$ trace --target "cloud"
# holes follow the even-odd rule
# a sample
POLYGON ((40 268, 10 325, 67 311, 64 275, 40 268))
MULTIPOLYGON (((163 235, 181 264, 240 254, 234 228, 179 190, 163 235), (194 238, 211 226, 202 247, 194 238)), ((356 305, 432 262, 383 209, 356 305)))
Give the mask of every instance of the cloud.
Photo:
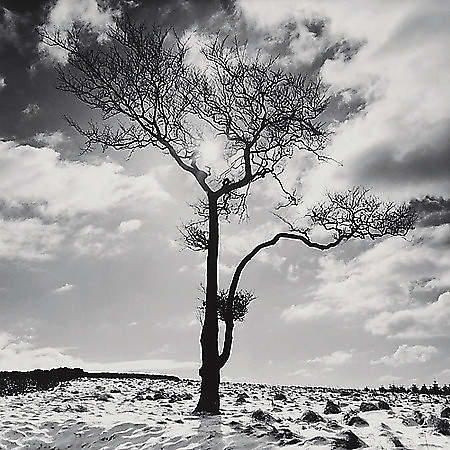
POLYGON ((308 377, 312 376, 312 375, 308 370, 304 368, 301 368, 297 370, 288 374, 290 376, 299 376, 297 375, 308 377))
POLYGON ((5 43, 11 43, 16 44, 18 40, 18 36, 16 28, 19 21, 21 21, 21 18, 8 9, 4 7, 0 7, 0 50, 5 43))
POLYGON ((0 200, 9 205, 35 204, 43 215, 53 217, 65 216, 72 217, 78 214, 105 212, 125 201, 130 202, 150 200, 157 205, 171 198, 151 174, 132 176, 125 176, 123 167, 114 162, 108 161, 95 165, 77 161, 63 160, 57 151, 44 147, 39 149, 28 145, 18 145, 13 142, 0 142, 0 200))
POLYGON ((372 360, 370 364, 384 364, 388 366, 396 367, 407 364, 418 363, 425 363, 438 353, 438 349, 432 345, 428 346, 418 345, 408 346, 407 343, 399 346, 397 350, 391 355, 386 355, 376 360, 372 360))
MULTIPOLYGON (((272 238, 275 234, 281 230, 281 224, 273 222, 266 222, 257 226, 250 230, 244 227, 230 231, 230 229, 226 229, 222 236, 222 246, 224 253, 242 258, 252 250, 259 244, 272 238)), ((287 258, 278 254, 274 247, 267 250, 260 251, 253 260, 265 264, 271 265, 275 270, 280 271, 287 258)))
POLYGON ((32 370, 37 368, 44 369, 49 369, 59 367, 79 367, 86 370, 97 371, 126 372, 162 372, 172 370, 192 370, 198 368, 198 363, 193 361, 180 361, 169 359, 149 359, 126 361, 102 362, 102 363, 86 361, 80 358, 72 356, 69 352, 71 349, 55 347, 38 347, 28 340, 18 337, 13 336, 5 332, 0 332, 0 370, 32 370))
POLYGON ((53 148, 57 147, 61 145, 69 139, 63 132, 59 131, 54 131, 56 132, 46 133, 42 132, 38 133, 34 136, 34 140, 37 142, 53 148))
POLYGON ((6 81, 5 77, 0 75, 0 91, 5 88, 7 84, 6 81))
POLYGON ((410 202, 411 205, 419 215, 419 220, 418 224, 423 227, 435 226, 450 223, 450 198, 444 199, 443 197, 429 196, 428 195, 421 199, 415 199, 410 202))
POLYGON ((438 375, 438 377, 446 377, 447 380, 450 375, 450 368, 446 369, 445 369, 441 371, 438 375))
MULTIPOLYGON (((15 261, 43 261, 53 259, 61 251, 65 249, 80 257, 110 258, 121 254, 128 249, 124 240, 125 233, 107 231, 106 229, 90 224, 77 229, 71 229, 68 225, 63 226, 58 223, 45 223, 39 218, 34 218, 6 220, 0 216, 0 259, 15 261)), ((57 294, 71 290, 74 286, 67 284, 53 291, 57 294)))
POLYGON ((75 285, 74 285, 70 283, 65 283, 65 284, 58 288, 54 289, 53 293, 60 294, 67 292, 68 292, 74 289, 75 285))
MULTIPOLYGON (((321 371, 324 373, 333 372, 337 366, 341 366, 350 362, 353 357, 353 350, 348 352, 343 350, 338 350, 328 355, 319 356, 313 359, 309 359, 304 362, 307 364, 318 364, 323 365, 321 371)), ((288 374, 291 376, 295 376, 299 375, 309 377, 313 375, 307 368, 301 368, 297 370, 288 374)))
POLYGON ((313 295, 314 300, 310 303, 294 305, 282 312, 282 318, 289 322, 314 319, 326 315, 338 315, 342 316, 357 315, 362 316, 367 330, 375 334, 403 337, 442 335, 445 331, 448 320, 448 303, 446 296, 438 297, 450 289, 450 261, 448 257, 448 240, 450 224, 417 230, 411 241, 399 238, 389 238, 358 252, 356 256, 348 260, 338 259, 334 252, 319 258, 318 282, 313 295))
POLYGON ((21 220, 4 220, 0 215, 0 259, 13 260, 39 261, 51 259, 53 255, 65 238, 65 234, 63 228, 57 223, 46 224, 37 218, 33 218, 21 220))
POLYGON ((137 219, 129 219, 131 220, 123 221, 120 223, 118 228, 120 233, 128 233, 136 231, 140 229, 142 225, 142 224, 141 220, 137 219))
MULTIPOLYGON (((151 201, 156 209, 164 202, 171 200, 171 196, 163 189, 153 173, 135 176, 126 175, 122 166, 108 159, 96 165, 78 161, 63 160, 58 152, 47 147, 37 148, 27 145, 19 145, 10 141, 0 142, 0 228, 2 232, 0 236, 0 258, 9 259, 42 260, 51 258, 66 238, 71 237, 72 247, 78 255, 86 255, 106 257, 119 254, 125 249, 120 236, 127 231, 136 230, 141 223, 136 219, 123 222, 117 232, 110 232, 101 227, 89 225, 77 230, 79 221, 66 221, 70 218, 103 214, 121 205, 135 206, 144 201, 151 201)), ((38 137, 43 139, 58 140, 62 137, 56 133, 38 137)))
POLYGON ((188 330, 200 325, 199 324, 199 321, 194 313, 190 313, 183 316, 172 317, 166 320, 157 322, 156 327, 163 329, 167 329, 188 330))
POLYGON ((115 233, 109 232, 103 228, 90 224, 83 227, 74 234, 73 239, 73 249, 78 256, 85 257, 110 258, 118 255, 124 252, 125 248, 122 238, 124 233, 115 233))
POLYGON ((22 111, 22 113, 28 117, 36 116, 39 112, 40 108, 38 104, 28 104, 22 111))
POLYGON ((327 314, 331 311, 330 307, 322 303, 316 302, 318 303, 310 303, 305 305, 301 304, 296 305, 292 305, 288 308, 284 309, 281 314, 282 319, 287 322, 294 322, 306 320, 312 320, 317 319, 327 314))
MULTIPOLYGON (((218 269, 219 267, 219 272, 222 274, 231 274, 235 271, 235 267, 219 262, 218 269)), ((204 269, 206 272, 206 267, 204 264, 204 269)))
POLYGON ((288 266, 287 275, 287 280, 294 283, 298 281, 299 280, 299 276, 298 274, 300 269, 299 265, 295 264, 291 264, 288 266))
POLYGON ((255 0, 240 0, 238 4, 244 16, 254 28, 278 35, 282 24, 291 23, 300 30, 290 46, 291 59, 306 57, 310 61, 315 58, 323 62, 320 72, 338 103, 331 115, 339 118, 329 149, 332 157, 344 163, 343 167, 331 164, 320 164, 301 180, 305 199, 318 199, 323 191, 325 179, 328 190, 341 190, 357 183, 372 186, 379 192, 386 193, 393 199, 407 200, 429 194, 439 195, 450 190, 450 180, 448 176, 448 148, 450 105, 446 100, 450 94, 450 86, 447 79, 449 61, 447 48, 450 13, 444 2, 374 2, 362 9, 357 0, 350 0, 343 3, 330 0, 318 2, 312 0, 275 2, 262 2, 255 0), (305 25, 309 20, 322 26, 309 29, 305 25), (346 51, 344 43, 354 50, 346 51))
MULTIPOLYGON (((58 0, 50 10, 45 24, 45 28, 50 31, 59 30, 63 35, 75 22, 80 22, 89 26, 92 31, 98 34, 98 41, 105 39, 105 32, 108 26, 113 25, 113 18, 119 14, 118 10, 106 7, 104 2, 97 2, 97 0, 78 0, 74 2, 71 0, 58 0)), ((67 53, 62 49, 48 46, 41 42, 39 48, 46 54, 57 61, 63 63, 67 63, 67 53)))
POLYGON ((385 311, 368 320, 365 325, 366 330, 375 335, 387 336, 393 338, 409 339, 424 338, 430 338, 442 336, 449 336, 450 324, 450 292, 445 292, 438 297, 437 301, 432 302, 422 306, 394 311, 385 311))
POLYGON ((79 366, 80 361, 64 353, 64 349, 49 347, 36 348, 32 343, 26 340, 16 337, 4 332, 0 332, 0 370, 30 370, 38 368, 47 369, 55 367, 61 367, 65 366, 74 367, 79 366))
POLYGON ((229 229, 225 228, 222 238, 222 244, 224 251, 234 255, 242 256, 249 252, 258 244, 273 237, 280 229, 280 225, 273 222, 265 222, 250 230, 248 228, 242 227, 237 232, 229 231, 229 229))
POLYGON ((48 23, 57 28, 69 28, 74 22, 79 21, 89 24, 95 29, 103 29, 112 23, 112 17, 118 13, 108 8, 101 7, 97 0, 78 0, 75 4, 70 0, 58 0, 50 11, 48 17, 48 23))
POLYGON ((348 362, 352 359, 354 353, 350 352, 339 350, 327 355, 326 355, 305 361, 310 364, 313 363, 318 363, 323 364, 329 366, 329 365, 334 366, 342 365, 348 362))
POLYGON ((263 251, 259 252, 255 259, 260 262, 266 264, 270 264, 275 270, 280 271, 281 271, 281 266, 286 262, 287 258, 278 254, 272 249, 271 251, 263 251))

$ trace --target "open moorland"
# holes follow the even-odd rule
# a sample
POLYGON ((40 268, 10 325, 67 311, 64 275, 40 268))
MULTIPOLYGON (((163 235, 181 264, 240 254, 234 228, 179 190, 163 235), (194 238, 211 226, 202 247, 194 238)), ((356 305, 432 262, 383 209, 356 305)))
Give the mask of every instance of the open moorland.
POLYGON ((238 383, 221 383, 221 415, 212 417, 193 415, 199 390, 199 383, 191 380, 123 378, 84 377, 58 383, 45 389, 0 397, 0 448, 61 449, 65 448, 114 449, 252 449, 287 448, 342 449, 364 448, 381 449, 403 448, 414 449, 450 449, 450 434, 448 398, 442 396, 343 389, 337 389, 238 383))

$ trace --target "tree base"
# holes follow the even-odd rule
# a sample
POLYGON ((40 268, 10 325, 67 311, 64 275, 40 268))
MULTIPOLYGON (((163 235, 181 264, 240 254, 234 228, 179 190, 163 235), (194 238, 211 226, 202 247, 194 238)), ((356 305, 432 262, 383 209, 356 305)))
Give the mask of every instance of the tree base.
POLYGON ((199 409, 198 405, 192 412, 193 415, 196 415, 204 417, 215 416, 221 415, 221 413, 220 411, 214 412, 206 411, 199 409))
POLYGON ((202 378, 201 384, 200 397, 197 405, 193 412, 194 414, 205 415, 220 415, 220 398, 219 394, 220 376, 220 370, 205 370, 203 366, 199 371, 199 373, 202 378))
POLYGON ((206 415, 210 416, 215 415, 220 415, 220 406, 219 401, 218 394, 214 392, 209 395, 205 395, 202 391, 200 398, 196 407, 193 412, 193 414, 202 415, 206 415))

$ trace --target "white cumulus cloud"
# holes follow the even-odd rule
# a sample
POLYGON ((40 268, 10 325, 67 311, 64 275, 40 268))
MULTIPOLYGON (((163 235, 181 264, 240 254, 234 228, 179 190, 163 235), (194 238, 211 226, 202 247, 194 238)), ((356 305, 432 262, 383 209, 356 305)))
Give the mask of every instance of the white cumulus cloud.
POLYGON ((68 139, 63 132, 59 131, 49 132, 50 133, 43 132, 37 133, 34 137, 35 141, 46 145, 52 148, 57 147, 64 143, 68 139))
POLYGON ((425 305, 412 308, 405 308, 394 311, 384 311, 368 320, 365 325, 366 329, 372 333, 372 334, 405 339, 428 338, 448 336, 450 328, 450 292, 445 292, 438 297, 437 301, 432 302, 425 305))
POLYGON ((339 350, 329 354, 318 357, 305 361, 310 364, 313 363, 321 363, 328 366, 328 365, 335 366, 341 365, 346 363, 352 359, 353 355, 352 351, 345 351, 339 350))
POLYGON ((65 283, 65 284, 55 289, 54 290, 53 292, 57 294, 61 294, 67 292, 68 292, 74 289, 75 285, 74 285, 70 283, 65 283))
POLYGON ((0 199, 8 204, 13 205, 24 203, 37 205, 42 213, 49 216, 72 216, 83 213, 105 212, 125 201, 132 202, 138 200, 150 200, 157 204, 171 198, 152 174, 136 176, 127 176, 122 166, 114 162, 108 161, 95 165, 79 161, 70 161, 62 159, 59 153, 52 149, 45 147, 39 149, 28 145, 18 145, 13 142, 0 142, 0 199))
POLYGON ((438 349, 431 345, 427 346, 419 345, 408 346, 407 343, 399 346, 397 350, 391 355, 386 355, 378 359, 371 361, 371 364, 383 364, 395 367, 406 364, 417 363, 425 363, 438 353, 438 349))
POLYGON ((131 220, 123 221, 120 223, 118 228, 120 233, 128 233, 136 231, 140 229, 142 225, 142 224, 141 220, 137 219, 129 219, 131 220))
POLYGON ((190 371, 198 367, 198 363, 194 361, 180 361, 169 359, 149 359, 122 361, 103 362, 101 363, 84 360, 71 354, 69 349, 57 347, 39 347, 29 340, 14 336, 6 332, 0 332, 0 370, 18 370, 49 369, 59 367, 79 367, 86 370, 97 371, 126 372, 146 372, 163 373, 169 370, 190 371))
POLYGON ((399 238, 389 238, 360 252, 354 257, 348 260, 339 259, 333 252, 319 259, 318 283, 314 291, 312 302, 293 305, 282 312, 281 317, 288 322, 293 322, 313 319, 326 315, 336 315, 348 317, 361 317, 366 330, 373 334, 404 338, 415 338, 439 336, 448 336, 450 325, 450 261, 448 254, 448 246, 444 245, 450 228, 448 224, 426 229, 418 229, 412 241, 399 238))
POLYGON ((0 259, 13 260, 39 261, 51 259, 65 237, 64 229, 57 223, 52 223, 48 224, 37 218, 32 218, 21 220, 5 220, 0 217, 0 259))
POLYGON ((301 181, 306 200, 320 198, 324 188, 339 190, 355 184, 367 184, 396 199, 448 192, 450 188, 448 173, 448 134, 450 114, 448 72, 450 61, 448 49, 450 11, 446 2, 400 1, 394 2, 383 0, 366 4, 362 8, 358 0, 339 2, 332 0, 287 0, 274 2, 255 0, 240 0, 238 4, 247 20, 255 27, 276 36, 284 24, 294 23, 299 34, 290 42, 291 59, 307 62, 330 51, 336 45, 342 49, 326 60, 321 69, 321 74, 333 93, 343 94, 343 103, 349 102, 349 95, 360 98, 365 106, 338 125, 329 149, 330 156, 344 163, 343 167, 332 164, 321 164, 301 181), (312 21, 321 25, 319 34, 304 25, 312 21), (352 52, 345 51, 345 43, 358 49, 352 52))
POLYGON ((305 320, 311 320, 319 318, 325 315, 331 311, 330 307, 325 304, 317 302, 317 303, 302 304, 292 305, 282 311, 281 316, 282 319, 287 322, 295 322, 305 320))

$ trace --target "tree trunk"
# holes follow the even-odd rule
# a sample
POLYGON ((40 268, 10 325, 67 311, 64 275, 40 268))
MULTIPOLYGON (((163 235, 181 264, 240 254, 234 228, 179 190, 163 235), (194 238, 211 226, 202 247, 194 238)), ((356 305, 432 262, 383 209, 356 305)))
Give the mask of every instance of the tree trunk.
POLYGON ((230 316, 226 319, 225 323, 226 325, 224 341, 222 352, 219 358, 219 365, 220 369, 224 367, 228 360, 231 354, 231 350, 233 338, 233 330, 234 326, 233 313, 233 304, 241 274, 245 266, 251 258, 247 256, 239 264, 233 276, 232 280, 228 294, 227 301, 227 306, 228 312, 230 316))
POLYGON ((219 235, 219 226, 217 208, 217 198, 210 194, 208 199, 209 201, 209 235, 207 261, 206 288, 206 301, 205 316, 200 340, 201 344, 202 365, 199 371, 201 378, 201 386, 200 399, 194 412, 199 413, 220 414, 219 386, 220 382, 220 373, 218 347, 218 328, 217 305, 218 277, 218 257, 219 235))
POLYGON ((223 348, 221 354, 219 357, 219 369, 223 368, 226 363, 231 355, 231 351, 233 338, 233 333, 234 323, 232 319, 226 321, 226 325, 223 348))

